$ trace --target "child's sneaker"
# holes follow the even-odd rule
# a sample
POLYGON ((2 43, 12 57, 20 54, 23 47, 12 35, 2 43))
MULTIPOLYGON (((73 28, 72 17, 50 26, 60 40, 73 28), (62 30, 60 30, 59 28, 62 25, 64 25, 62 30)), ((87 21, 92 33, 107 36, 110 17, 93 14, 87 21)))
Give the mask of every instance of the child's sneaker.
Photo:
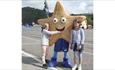
POLYGON ((75 65, 76 66, 72 67, 72 70, 78 70, 77 66, 75 65))
POLYGON ((47 64, 43 64, 43 68, 47 69, 48 67, 48 65, 47 64))
POLYGON ((48 65, 49 60, 47 59, 45 59, 45 61, 48 65))
POLYGON ((79 64, 79 69, 77 70, 82 70, 81 64, 80 66, 79 64))
POLYGON ((74 69, 77 70, 79 70, 79 68, 74 69))

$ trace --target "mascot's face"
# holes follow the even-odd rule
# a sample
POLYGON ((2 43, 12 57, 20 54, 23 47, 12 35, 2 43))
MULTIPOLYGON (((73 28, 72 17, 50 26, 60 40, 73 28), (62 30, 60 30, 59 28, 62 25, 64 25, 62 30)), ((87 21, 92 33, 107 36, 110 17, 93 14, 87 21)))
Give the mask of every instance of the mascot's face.
POLYGON ((40 25, 44 25, 46 23, 50 24, 49 25, 49 30, 52 31, 61 31, 61 33, 59 34, 51 35, 50 38, 50 43, 53 44, 60 38, 62 38, 66 40, 67 41, 71 40, 70 39, 70 31, 72 27, 73 20, 77 19, 77 20, 81 22, 87 19, 86 18, 85 16, 71 16, 65 12, 63 7, 59 1, 57 1, 56 4, 53 14, 51 17, 44 19, 39 19, 38 22, 40 25))
POLYGON ((49 22, 50 26, 49 30, 54 31, 60 31, 64 32, 64 31, 68 30, 68 27, 69 29, 71 25, 72 27, 72 22, 67 21, 70 19, 66 18, 68 17, 63 15, 64 16, 58 16, 60 15, 51 17, 51 21, 50 24, 49 22))
POLYGON ((65 12, 63 7, 59 1, 57 1, 54 11, 53 15, 49 18, 49 22, 50 26, 49 30, 54 31, 63 31, 68 30, 68 29, 72 24, 72 22, 70 20, 70 15, 65 12))
POLYGON ((65 29, 67 22, 66 21, 66 17, 60 17, 58 18, 54 17, 53 20, 53 24, 51 25, 53 25, 55 30, 59 31, 63 31, 65 29))

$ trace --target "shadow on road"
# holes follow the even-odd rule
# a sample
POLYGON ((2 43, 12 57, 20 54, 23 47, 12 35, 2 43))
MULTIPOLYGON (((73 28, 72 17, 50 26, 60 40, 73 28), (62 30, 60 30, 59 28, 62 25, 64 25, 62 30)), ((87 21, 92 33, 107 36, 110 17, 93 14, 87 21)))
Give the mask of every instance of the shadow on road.
MULTIPOLYGON (((28 57, 22 56, 22 63, 32 65, 38 67, 43 68, 42 65, 42 63, 38 61, 37 61, 34 59, 30 57, 28 57)), ((62 68, 66 68, 64 67, 63 67, 62 62, 58 62, 57 66, 56 65, 56 69, 57 67, 62 68)), ((40 57, 39 60, 41 60, 40 57)))
POLYGON ((26 57, 22 56, 22 61, 24 64, 28 64, 39 63, 39 62, 30 57, 26 57))
MULTIPOLYGON (((27 64, 29 64, 30 66, 30 64, 37 67, 43 68, 42 65, 42 63, 38 61, 37 61, 34 59, 30 57, 28 57, 22 56, 22 63, 27 64)), ((41 59, 39 57, 38 59, 41 61, 41 59)))

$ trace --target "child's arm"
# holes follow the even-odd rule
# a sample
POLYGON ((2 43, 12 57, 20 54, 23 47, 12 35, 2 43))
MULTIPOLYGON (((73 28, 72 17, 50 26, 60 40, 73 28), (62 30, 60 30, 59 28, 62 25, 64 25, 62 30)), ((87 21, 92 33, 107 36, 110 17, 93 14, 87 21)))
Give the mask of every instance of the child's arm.
POLYGON ((80 29, 81 40, 80 44, 78 44, 77 50, 80 51, 82 49, 84 49, 84 44, 85 38, 85 34, 83 29, 80 29))
POLYGON ((81 43, 83 46, 85 39, 85 33, 83 29, 81 29, 81 43))
POLYGON ((61 33, 60 31, 49 31, 44 29, 43 32, 50 35, 54 34, 61 33))
POLYGON ((71 29, 70 38, 70 44, 72 44, 72 34, 73 36, 72 31, 71 29))
POLYGON ((72 39, 72 37, 73 33, 71 29, 70 40, 69 46, 71 50, 72 48, 73 50, 72 42, 73 37, 72 39))

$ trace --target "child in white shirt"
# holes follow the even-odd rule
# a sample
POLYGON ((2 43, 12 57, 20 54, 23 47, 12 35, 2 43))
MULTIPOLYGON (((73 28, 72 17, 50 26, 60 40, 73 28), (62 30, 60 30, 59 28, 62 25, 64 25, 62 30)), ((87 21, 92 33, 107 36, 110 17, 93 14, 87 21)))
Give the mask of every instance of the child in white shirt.
POLYGON ((42 48, 43 52, 42 57, 43 67, 46 68, 47 68, 46 59, 47 56, 48 58, 49 51, 48 53, 49 47, 49 36, 53 34, 57 34, 62 32, 58 31, 48 31, 49 27, 49 26, 46 22, 45 24, 42 28, 42 48))

